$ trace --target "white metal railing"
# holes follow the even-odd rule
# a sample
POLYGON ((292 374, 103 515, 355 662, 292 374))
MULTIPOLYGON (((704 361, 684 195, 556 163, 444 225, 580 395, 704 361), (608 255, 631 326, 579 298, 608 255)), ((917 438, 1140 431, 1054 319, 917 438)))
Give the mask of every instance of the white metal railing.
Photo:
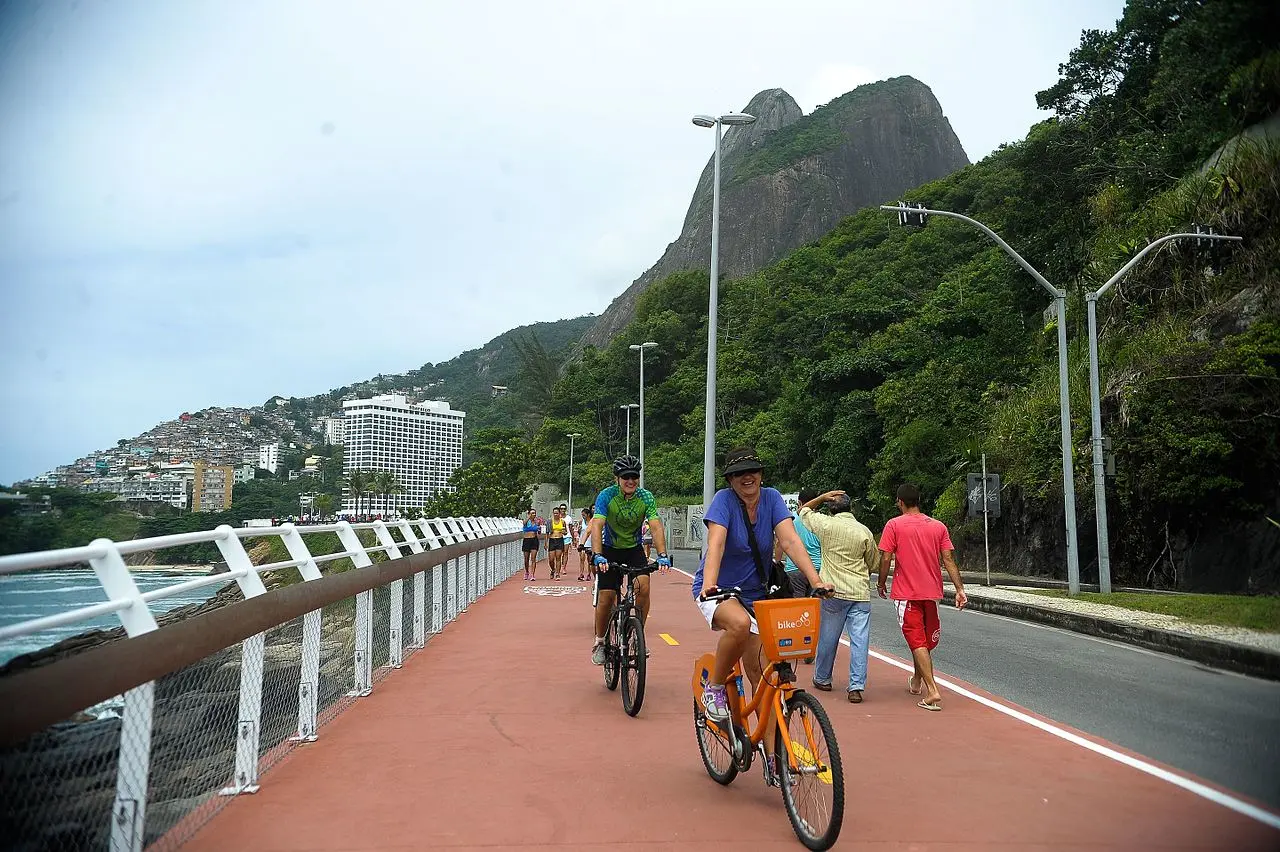
MULTIPOLYGON (((373 554, 382 553, 388 560, 521 530, 519 520, 467 517, 301 526, 234 528, 224 524, 214 530, 119 542, 99 538, 87 546, 0 557, 0 575, 89 563, 109 600, 0 628, 0 639, 14 638, 115 613, 130 639, 159 629, 148 604, 192 589, 235 581, 246 600, 267 593, 261 573, 296 568, 304 583, 322 579, 322 565, 349 558, 357 571, 374 565, 373 554), (200 543, 216 544, 229 572, 181 581, 141 593, 123 556, 200 543), (241 540, 278 537, 291 558, 255 566, 241 540), (313 555, 307 537, 336 534, 342 549, 335 553, 313 555), (370 531, 375 541, 365 546, 358 534, 370 531)), ((412 622, 406 643, 404 579, 390 581, 386 624, 387 668, 400 668, 406 648, 423 647, 428 633, 436 633, 481 596, 514 573, 521 565, 518 541, 501 541, 412 574, 412 622), (431 586, 430 613, 426 610, 428 573, 431 586)), ((144 844, 156 680, 126 691, 122 713, 115 797, 109 821, 111 850, 141 850, 144 844)), ((266 630, 244 640, 240 647, 239 707, 236 722, 234 767, 227 767, 231 783, 220 791, 227 796, 258 790, 266 630)), ((316 741, 321 651, 322 609, 303 615, 297 698, 297 730, 290 743, 316 741)), ((356 594, 350 690, 345 694, 356 699, 370 694, 373 687, 373 588, 356 594)))

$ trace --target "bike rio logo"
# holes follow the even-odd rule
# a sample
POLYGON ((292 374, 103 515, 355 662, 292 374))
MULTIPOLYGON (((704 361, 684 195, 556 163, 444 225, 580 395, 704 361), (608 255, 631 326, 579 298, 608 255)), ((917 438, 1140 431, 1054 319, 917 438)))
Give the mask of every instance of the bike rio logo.
POLYGON ((808 629, 811 624, 810 612, 805 611, 798 620, 780 619, 777 622, 777 629, 781 630, 792 629, 808 629))

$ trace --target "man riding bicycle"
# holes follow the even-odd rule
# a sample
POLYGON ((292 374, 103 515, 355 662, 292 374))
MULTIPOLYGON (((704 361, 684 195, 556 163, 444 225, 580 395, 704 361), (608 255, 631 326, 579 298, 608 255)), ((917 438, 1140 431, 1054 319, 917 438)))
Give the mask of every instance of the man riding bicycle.
MULTIPOLYGON (((639 487, 640 460, 626 454, 613 462, 615 483, 601 491, 596 500, 593 518, 590 523, 594 570, 596 574, 598 598, 594 618, 593 665, 605 665, 604 638, 614 606, 621 589, 622 572, 610 566, 611 561, 639 569, 645 567, 647 561, 641 541, 641 527, 648 521, 658 553, 657 561, 660 566, 670 567, 672 563, 666 552, 665 531, 659 518, 655 499, 651 492, 639 487)), ((647 621, 650 605, 649 575, 634 576, 633 582, 642 623, 647 621)))

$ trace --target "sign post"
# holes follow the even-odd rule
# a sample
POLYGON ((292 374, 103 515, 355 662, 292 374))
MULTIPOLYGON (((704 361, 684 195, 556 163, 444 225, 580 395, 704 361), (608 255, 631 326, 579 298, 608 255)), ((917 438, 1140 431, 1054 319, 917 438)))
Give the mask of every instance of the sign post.
POLYGON ((986 458, 985 452, 982 456, 982 474, 968 474, 967 481, 968 515, 971 519, 981 513, 984 527, 984 547, 986 562, 986 585, 990 587, 989 528, 989 517, 1001 517, 1000 490, 1000 475, 987 473, 986 458))
POLYGON ((982 487, 984 534, 984 546, 986 569, 986 586, 991 587, 990 576, 989 543, 988 530, 988 503, 987 480, 986 454, 982 453, 982 487))

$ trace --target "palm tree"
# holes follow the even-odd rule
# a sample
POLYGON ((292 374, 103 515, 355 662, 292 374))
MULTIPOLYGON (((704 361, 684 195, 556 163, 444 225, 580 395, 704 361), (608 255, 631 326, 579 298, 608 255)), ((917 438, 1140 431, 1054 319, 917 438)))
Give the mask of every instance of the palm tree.
POLYGON ((389 471, 380 470, 373 473, 371 484, 372 491, 382 496, 382 507, 385 514, 387 511, 387 496, 395 494, 403 493, 403 486, 394 473, 389 471))
POLYGON ((345 486, 355 498, 355 515, 360 516, 361 498, 369 491, 371 484, 369 475, 366 471, 353 470, 346 477, 344 482, 345 486))

